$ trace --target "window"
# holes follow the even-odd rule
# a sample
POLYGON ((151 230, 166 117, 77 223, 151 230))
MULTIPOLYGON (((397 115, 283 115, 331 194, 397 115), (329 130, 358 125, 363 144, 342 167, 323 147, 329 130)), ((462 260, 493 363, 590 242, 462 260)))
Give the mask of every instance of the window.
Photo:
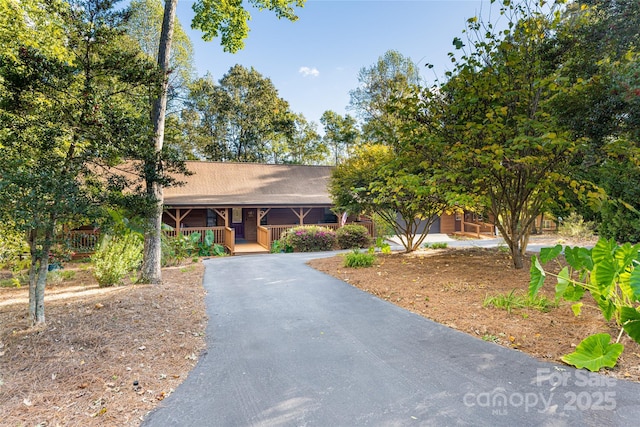
POLYGON ((232 208, 232 223, 241 223, 243 222, 242 215, 242 208, 232 208))
POLYGON ((206 226, 209 227, 213 227, 217 225, 217 216, 215 212, 211 209, 207 209, 206 212, 206 226))

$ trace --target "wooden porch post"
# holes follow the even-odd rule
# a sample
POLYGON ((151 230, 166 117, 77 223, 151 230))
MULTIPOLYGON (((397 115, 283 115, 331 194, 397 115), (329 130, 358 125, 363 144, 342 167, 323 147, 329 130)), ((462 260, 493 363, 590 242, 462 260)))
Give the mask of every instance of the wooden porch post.
POLYGON ((171 217, 175 221, 175 225, 176 235, 179 235, 181 232, 181 221, 194 209, 188 209, 185 213, 181 215, 181 210, 180 208, 176 208, 176 215, 171 214, 168 210, 164 210, 170 218, 171 217))
POLYGON ((304 225, 304 218, 310 213, 313 208, 309 208, 305 213, 303 207, 300 207, 298 213, 294 208, 290 208, 291 210, 298 218, 301 226, 304 225))
POLYGON ((225 225, 225 227, 229 227, 229 220, 228 209, 226 208, 222 210, 213 208, 215 209, 214 210, 220 217, 224 219, 225 225))

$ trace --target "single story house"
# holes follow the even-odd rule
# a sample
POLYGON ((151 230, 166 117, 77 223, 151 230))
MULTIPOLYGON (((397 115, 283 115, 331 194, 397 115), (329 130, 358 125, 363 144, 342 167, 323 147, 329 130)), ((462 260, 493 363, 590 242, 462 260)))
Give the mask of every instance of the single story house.
MULTIPOLYGON (((251 163, 188 161, 186 165, 193 175, 179 178, 183 185, 166 188, 164 192, 165 210, 162 221, 174 229, 172 233, 190 234, 197 231, 203 235, 209 229, 216 234, 216 242, 225 245, 233 254, 247 250, 255 252, 268 250, 274 240, 278 239, 283 231, 294 226, 317 224, 336 229, 339 225, 339 220, 331 209, 333 205, 327 189, 332 167, 324 166, 280 165, 251 163)), ((373 225, 369 222, 362 223, 373 233, 373 225)))

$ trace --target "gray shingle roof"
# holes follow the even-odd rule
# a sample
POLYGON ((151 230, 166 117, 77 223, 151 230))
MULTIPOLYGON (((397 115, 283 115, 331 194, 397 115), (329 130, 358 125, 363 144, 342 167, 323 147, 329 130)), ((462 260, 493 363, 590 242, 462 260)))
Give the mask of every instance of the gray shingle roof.
POLYGON ((191 161, 186 163, 193 175, 177 178, 186 184, 164 189, 164 205, 169 206, 303 206, 331 205, 327 187, 333 166, 276 165, 249 163, 232 163, 191 161))

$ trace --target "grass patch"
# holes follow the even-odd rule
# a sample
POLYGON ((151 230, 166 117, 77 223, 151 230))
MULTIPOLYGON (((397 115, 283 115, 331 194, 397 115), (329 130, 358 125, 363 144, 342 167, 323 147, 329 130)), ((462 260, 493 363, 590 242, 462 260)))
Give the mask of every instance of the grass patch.
POLYGON ((13 278, 1 279, 0 282, 0 288, 20 288, 23 284, 18 278, 14 277, 13 278))
POLYGON ((54 270, 47 273, 47 283, 57 284, 58 283, 75 278, 76 272, 72 270, 54 270))
POLYGON ((505 310, 510 313, 515 309, 531 308, 543 312, 547 312, 556 305, 554 301, 542 296, 537 295, 533 297, 519 293, 518 294, 514 288, 509 294, 487 295, 483 302, 483 307, 493 307, 505 310))
POLYGON ((435 243, 430 243, 432 244, 427 243, 423 244, 424 248, 437 249, 444 249, 448 247, 448 244, 445 242, 437 242, 435 243))
POLYGON ((350 253, 346 254, 343 265, 346 267, 356 268, 365 267, 371 267, 375 263, 376 257, 374 254, 367 253, 363 253, 356 250, 350 253))

